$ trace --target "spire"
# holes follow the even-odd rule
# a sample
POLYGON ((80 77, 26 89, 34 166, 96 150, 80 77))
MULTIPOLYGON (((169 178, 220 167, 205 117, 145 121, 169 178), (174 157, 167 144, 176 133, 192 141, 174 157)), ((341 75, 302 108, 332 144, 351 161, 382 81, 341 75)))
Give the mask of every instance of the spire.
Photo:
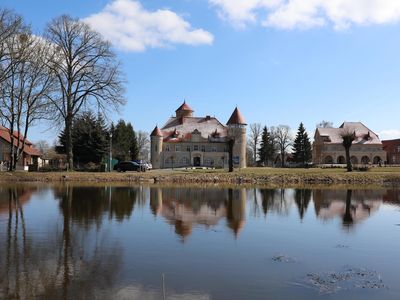
POLYGON ((237 106, 229 119, 227 123, 227 125, 247 125, 244 118, 240 112, 237 106))
POLYGON ((162 137, 163 135, 161 131, 158 127, 157 125, 152 132, 150 136, 153 137, 153 136, 162 137))
POLYGON ((176 111, 176 112, 181 111, 186 111, 193 112, 193 111, 189 105, 185 103, 187 102, 186 101, 185 99, 183 103, 176 111))

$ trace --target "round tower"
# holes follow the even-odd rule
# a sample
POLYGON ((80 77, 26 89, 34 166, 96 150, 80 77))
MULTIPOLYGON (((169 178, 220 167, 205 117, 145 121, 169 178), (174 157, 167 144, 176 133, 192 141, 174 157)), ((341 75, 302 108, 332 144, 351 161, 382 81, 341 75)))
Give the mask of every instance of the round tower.
POLYGON ((247 142, 247 138, 246 134, 247 126, 245 120, 237 107, 236 107, 230 118, 227 123, 228 129, 228 137, 234 140, 233 153, 233 158, 234 166, 241 168, 246 168, 247 164, 246 158, 247 142))
POLYGON ((156 126, 151 134, 151 163, 154 169, 160 169, 162 165, 162 161, 161 157, 163 144, 163 136, 161 130, 156 126))
POLYGON ((176 117, 179 118, 188 117, 192 117, 194 112, 186 102, 185 100, 184 103, 175 111, 176 113, 176 117))

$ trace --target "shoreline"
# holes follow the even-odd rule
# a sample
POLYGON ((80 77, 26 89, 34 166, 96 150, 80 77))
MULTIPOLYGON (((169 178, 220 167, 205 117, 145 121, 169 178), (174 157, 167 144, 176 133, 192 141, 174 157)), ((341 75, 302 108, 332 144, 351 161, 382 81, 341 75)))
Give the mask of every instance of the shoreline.
POLYGON ((391 185, 400 186, 400 168, 378 168, 365 172, 354 172, 348 173, 341 169, 283 169, 261 168, 248 168, 229 173, 223 170, 154 170, 142 173, 133 172, 121 173, 114 172, 108 173, 76 172, 0 172, 0 182, 15 183, 31 182, 42 183, 72 182, 77 183, 81 182, 90 183, 132 183, 155 184, 213 184, 248 185, 304 185, 308 186, 319 185, 380 185, 384 186, 391 185))

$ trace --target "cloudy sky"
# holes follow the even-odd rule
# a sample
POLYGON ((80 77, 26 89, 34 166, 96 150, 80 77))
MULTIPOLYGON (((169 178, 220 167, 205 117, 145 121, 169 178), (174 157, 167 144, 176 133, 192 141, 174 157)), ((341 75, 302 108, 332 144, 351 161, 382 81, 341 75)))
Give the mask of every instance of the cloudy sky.
MULTIPOLYGON (((127 104, 119 115, 108 116, 114 120, 122 118, 133 123, 136 129, 151 131, 156 124, 161 125, 170 117, 185 98, 198 115, 214 115, 225 123, 236 105, 240 108, 248 123, 259 122, 268 126, 286 124, 295 129, 302 120, 310 133, 314 130, 316 123, 324 119, 331 121, 338 126, 344 121, 361 121, 384 138, 400 138, 400 124, 398 115, 400 110, 400 0, 113 0, 1 0, 1 6, 11 8, 23 15, 37 33, 41 32, 49 20, 62 14, 69 14, 86 22, 112 42, 121 61, 127 78, 127 104)), ((30 137, 35 141, 44 137, 54 139, 54 131, 41 126, 34 129, 30 137)))

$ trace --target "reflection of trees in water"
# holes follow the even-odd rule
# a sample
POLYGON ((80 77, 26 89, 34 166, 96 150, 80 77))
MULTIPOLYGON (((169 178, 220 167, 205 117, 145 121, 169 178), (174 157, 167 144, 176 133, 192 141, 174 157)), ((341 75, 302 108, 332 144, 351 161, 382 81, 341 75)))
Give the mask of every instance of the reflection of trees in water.
POLYGON ((280 215, 288 215, 289 211, 291 199, 286 197, 286 189, 260 189, 260 192, 262 200, 262 206, 265 217, 269 213, 276 213, 280 215))
POLYGON ((347 227, 351 227, 352 226, 354 221, 353 218, 351 210, 352 210, 356 209, 351 205, 352 195, 352 190, 348 189, 346 193, 346 201, 345 212, 342 219, 343 221, 343 226, 347 227))
POLYGON ((313 200, 317 217, 324 220, 327 220, 338 217, 342 220, 343 227, 349 229, 356 223, 360 222, 370 217, 372 213, 378 210, 382 202, 385 191, 383 190, 313 190, 313 200))
POLYGON ((236 236, 244 225, 245 220, 246 202, 246 189, 221 189, 217 188, 213 189, 207 188, 150 188, 150 209, 155 216, 161 215, 166 219, 169 224, 173 225, 175 229, 175 233, 184 239, 191 234, 194 226, 201 225, 207 227, 216 226, 221 219, 226 219, 228 226, 236 236))
POLYGON ((48 228, 45 239, 39 236, 35 236, 35 228, 26 227, 24 212, 21 202, 26 192, 10 187, 8 197, 9 207, 6 236, 6 241, 0 241, 7 246, 0 248, 0 299, 91 299, 96 298, 101 299, 99 291, 112 287, 121 264, 121 250, 118 246, 104 247, 107 241, 85 218, 92 218, 94 209, 78 215, 72 198, 74 194, 67 190, 63 195, 63 202, 60 206, 63 219, 62 223, 48 228), (73 217, 79 217, 80 223, 72 222, 73 217), (79 225, 84 223, 84 227, 79 225))
POLYGON ((55 194, 56 198, 60 199, 60 209, 63 210, 68 209, 71 215, 71 218, 75 221, 88 226, 94 223, 98 226, 100 226, 104 216, 104 213, 108 213, 109 219, 115 219, 121 223, 125 218, 129 219, 133 211, 135 205, 138 200, 139 188, 123 187, 74 187, 68 186, 56 189, 55 194))
POLYGON ((312 193, 310 189, 296 189, 295 192, 295 202, 298 208, 300 218, 303 219, 311 199, 311 195, 312 193))

